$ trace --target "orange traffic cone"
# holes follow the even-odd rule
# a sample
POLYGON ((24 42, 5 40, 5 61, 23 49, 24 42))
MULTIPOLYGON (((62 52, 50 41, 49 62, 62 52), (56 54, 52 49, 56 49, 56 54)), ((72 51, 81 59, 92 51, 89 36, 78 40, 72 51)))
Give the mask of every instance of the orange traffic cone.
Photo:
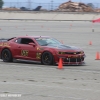
POLYGON ((96 54, 96 59, 94 60, 100 60, 99 53, 98 51, 96 54))
POLYGON ((63 69, 63 62, 61 57, 59 60, 58 67, 58 69, 63 69))
POLYGON ((89 45, 92 45, 92 41, 91 42, 90 40, 89 45))

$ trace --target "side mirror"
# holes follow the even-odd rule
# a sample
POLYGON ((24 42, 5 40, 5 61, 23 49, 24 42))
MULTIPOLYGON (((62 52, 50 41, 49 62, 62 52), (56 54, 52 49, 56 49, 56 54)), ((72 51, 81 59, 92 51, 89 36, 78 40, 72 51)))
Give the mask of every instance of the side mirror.
POLYGON ((30 41, 29 45, 35 46, 35 43, 31 42, 30 41))

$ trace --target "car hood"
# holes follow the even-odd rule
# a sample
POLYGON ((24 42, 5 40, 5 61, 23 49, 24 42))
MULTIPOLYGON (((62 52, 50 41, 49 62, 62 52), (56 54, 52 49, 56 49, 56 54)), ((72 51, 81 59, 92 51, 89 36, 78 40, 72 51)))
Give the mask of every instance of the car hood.
POLYGON ((80 51, 81 49, 77 47, 73 46, 71 46, 60 44, 59 45, 55 44, 50 44, 44 47, 52 48, 60 50, 64 50, 73 51, 80 51))

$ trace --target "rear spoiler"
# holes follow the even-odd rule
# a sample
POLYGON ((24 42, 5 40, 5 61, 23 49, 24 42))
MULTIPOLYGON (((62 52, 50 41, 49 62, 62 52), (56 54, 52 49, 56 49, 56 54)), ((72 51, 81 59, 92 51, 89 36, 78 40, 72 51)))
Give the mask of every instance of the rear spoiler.
POLYGON ((12 37, 14 38, 7 38, 9 39, 2 38, 1 37, 0 42, 5 42, 13 39, 17 37, 12 37))

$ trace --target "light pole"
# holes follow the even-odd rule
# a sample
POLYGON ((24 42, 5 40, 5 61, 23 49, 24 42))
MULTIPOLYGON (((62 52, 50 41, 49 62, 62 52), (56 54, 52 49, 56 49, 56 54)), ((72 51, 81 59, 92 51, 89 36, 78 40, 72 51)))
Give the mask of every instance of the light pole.
POLYGON ((17 6, 19 9, 19 0, 17 0, 17 6))
POLYGON ((55 1, 51 0, 51 11, 53 11, 53 2, 55 1))
POLYGON ((28 0, 28 8, 30 11, 31 7, 31 0, 28 0))

